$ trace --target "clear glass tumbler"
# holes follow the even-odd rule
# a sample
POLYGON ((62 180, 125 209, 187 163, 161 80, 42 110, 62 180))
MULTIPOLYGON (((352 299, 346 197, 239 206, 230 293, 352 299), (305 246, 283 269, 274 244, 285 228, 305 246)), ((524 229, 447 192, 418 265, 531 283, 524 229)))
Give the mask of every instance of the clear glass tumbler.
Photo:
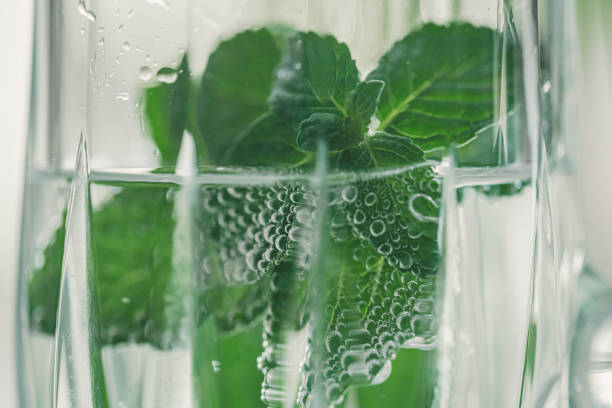
POLYGON ((32 99, 19 276, 19 382, 22 407, 461 407, 519 406, 530 291, 535 193, 533 188, 539 133, 539 80, 534 1, 328 0, 119 0, 37 1, 32 99))
POLYGON ((542 95, 543 116, 542 121, 543 136, 540 140, 537 183, 537 215, 534 266, 534 284, 521 407, 611 407, 612 401, 610 390, 612 359, 612 290, 609 270, 612 265, 609 248, 611 226, 609 212, 612 196, 605 174, 611 169, 607 153, 611 147, 608 134, 611 105, 608 75, 612 53, 607 39, 610 35, 608 22, 612 12, 609 1, 543 1, 539 3, 542 95))

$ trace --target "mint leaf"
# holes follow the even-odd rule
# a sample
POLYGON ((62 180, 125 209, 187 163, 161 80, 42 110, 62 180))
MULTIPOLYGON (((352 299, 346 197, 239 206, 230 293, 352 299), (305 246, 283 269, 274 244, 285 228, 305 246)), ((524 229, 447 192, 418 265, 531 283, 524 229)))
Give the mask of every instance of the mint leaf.
MULTIPOLYGON (((173 202, 166 197, 172 189, 146 186, 124 189, 92 214, 92 233, 95 256, 94 265, 100 310, 101 336, 104 344, 128 341, 145 342, 161 346, 161 330, 153 329, 162 325, 164 290, 171 271, 172 234, 174 229, 173 202)), ((45 261, 41 269, 34 272, 29 288, 30 310, 34 328, 53 335, 55 329, 58 298, 59 281, 60 277, 65 230, 63 225, 57 230, 54 238, 44 251, 45 261)))
POLYGON ((226 165, 272 167, 292 167, 308 159, 308 154, 300 149, 295 142, 295 131, 272 114, 268 113, 258 118, 252 126, 236 140, 234 144, 228 147, 222 161, 226 165))
MULTIPOLYGON (((327 293, 313 293, 325 303, 325 328, 312 328, 310 345, 325 338, 323 356, 313 348, 305 361, 299 399, 304 406, 322 395, 327 406, 340 402, 351 385, 367 385, 384 381, 398 352, 403 348, 429 344, 436 334, 433 301, 439 257, 436 236, 439 222, 440 186, 432 165, 423 161, 437 150, 441 155, 453 143, 464 144, 483 135, 479 131, 493 121, 494 75, 500 64, 495 64, 493 51, 501 36, 491 29, 456 23, 446 26, 427 24, 395 44, 365 81, 359 83, 359 74, 347 46, 330 36, 297 32, 282 26, 247 31, 221 43, 211 56, 201 81, 197 103, 192 100, 189 80, 180 71, 176 81, 146 91, 145 112, 164 163, 174 164, 184 129, 203 141, 212 164, 296 167, 298 172, 311 163, 317 142, 325 141, 335 170, 352 170, 356 179, 333 187, 329 199, 330 223, 326 223, 327 293)), ((302 330, 308 320, 313 296, 309 254, 299 245, 310 240, 314 200, 303 181, 296 180, 271 186, 202 186, 202 210, 198 221, 205 254, 198 277, 203 287, 198 304, 203 350, 209 347, 208 329, 227 337, 249 329, 263 313, 265 350, 258 362, 265 375, 263 391, 272 389, 270 370, 281 367, 283 329, 302 330)), ((168 282, 172 271, 173 223, 173 186, 127 186, 93 214, 99 292, 104 342, 143 341, 164 348, 168 282)), ((55 328, 56 301, 44 292, 60 279, 62 228, 45 251, 45 262, 30 284, 33 325, 49 333, 55 328)), ((471 163, 487 143, 463 150, 471 163)), ((206 382, 215 375, 204 371, 196 379, 206 382)), ((205 362, 211 356, 200 350, 205 362)), ((513 101, 511 81, 509 100, 513 101)))
POLYGON ((343 169, 363 170, 381 168, 395 168, 412 164, 420 163, 424 161, 424 152, 408 138, 390 134, 383 132, 378 132, 373 136, 368 138, 356 147, 344 150, 338 155, 338 166, 343 169))
POLYGON ((346 102, 349 92, 355 88, 358 82, 358 72, 355 62, 351 57, 348 47, 331 36, 321 36, 312 32, 303 33, 299 32, 290 38, 288 50, 283 56, 280 64, 276 72, 274 86, 269 98, 269 105, 272 112, 296 130, 302 121, 308 118, 314 113, 332 113, 346 118, 346 102))
POLYGON ((330 259, 325 267, 329 290, 325 304, 327 326, 324 333, 312 333, 313 339, 325 339, 326 349, 322 359, 312 355, 306 362, 300 397, 302 406, 306 406, 314 392, 327 397, 323 404, 332 405, 340 402, 348 387, 383 382, 391 369, 391 362, 402 347, 426 346, 435 339, 436 323, 433 312, 439 255, 436 237, 440 188, 431 166, 423 165, 399 174, 360 180, 352 184, 340 186, 332 192, 330 231, 332 241, 326 244, 326 257, 330 259))
POLYGON ((384 81, 372 80, 359 83, 357 87, 349 94, 347 102, 347 115, 352 118, 359 124, 359 132, 362 136, 366 132, 372 118, 376 111, 379 101, 381 95, 385 85, 384 81))
MULTIPOLYGON (((92 214, 92 232, 95 255, 94 264, 100 307, 101 333, 104 345, 128 341, 148 343, 161 348, 168 347, 168 315, 177 295, 169 285, 173 272, 175 216, 174 201, 175 186, 144 184, 122 184, 122 189, 92 214)), ((202 286, 199 294, 199 316, 201 323, 211 316, 220 333, 231 332, 247 326, 263 314, 269 303, 271 272, 293 250, 295 237, 289 235, 290 227, 300 225, 296 220, 297 202, 302 199, 299 187, 285 184, 280 186, 230 187, 203 186, 201 193, 202 207, 197 226, 206 239, 202 249, 206 251, 198 278, 202 286)), ((54 334, 65 230, 61 225, 45 250, 43 266, 34 272, 29 288, 30 308, 33 328, 45 333, 54 334)))
POLYGON ((360 407, 385 407, 389 408, 412 407, 431 407, 433 400, 436 381, 435 374, 436 352, 430 350, 406 349, 400 351, 393 363, 392 374, 388 380, 378 385, 363 387, 356 390, 357 401, 360 407))
POLYGON ((301 122, 298 128, 297 139, 297 144, 299 148, 306 151, 316 152, 319 141, 324 141, 328 149, 332 151, 338 150, 355 145, 360 141, 361 136, 350 121, 340 116, 333 113, 314 113, 308 118, 301 122))
POLYGON ((268 112, 267 100, 271 89, 274 71, 281 57, 276 38, 265 28, 255 31, 245 31, 226 41, 222 42, 210 56, 202 78, 197 105, 197 121, 200 131, 208 149, 209 157, 212 163, 221 164, 228 148, 234 145, 257 119, 268 112))
MULTIPOLYGON (((377 68, 367 76, 367 80, 381 80, 385 82, 377 114, 381 123, 379 129, 410 138, 425 151, 447 147, 453 143, 463 143, 474 137, 475 132, 492 122, 495 96, 494 79, 496 67, 494 50, 501 45, 501 35, 496 31, 483 27, 475 27, 466 23, 452 23, 446 27, 427 23, 420 29, 412 32, 393 46, 389 52, 382 57, 377 68)), ((512 75, 508 74, 509 83, 512 84, 512 75)), ((513 91, 510 85, 509 92, 513 91)), ((512 64, 508 62, 509 69, 512 64)))
POLYGON ((292 233, 292 227, 300 227, 304 220, 297 215, 298 210, 308 207, 302 186, 297 183, 285 183, 270 185, 246 186, 204 186, 202 193, 202 208, 199 223, 201 235, 208 238, 206 245, 206 263, 201 273, 203 282, 208 287, 252 284, 266 277, 275 269, 294 251, 298 237, 292 233))
MULTIPOLYGON (((188 122, 188 108, 191 84, 187 57, 184 57, 177 71, 177 76, 175 81, 171 83, 162 83, 145 91, 144 96, 144 115, 147 120, 152 138, 160 153, 162 165, 170 165, 176 162, 184 131, 188 122)), ((169 70, 171 68, 161 68, 169 70)))
POLYGON ((261 325, 254 325, 244 328, 240 331, 217 337, 215 331, 208 324, 201 324, 194 349, 194 372, 193 377, 196 396, 196 407, 216 407, 265 408, 264 404, 259 398, 263 375, 257 368, 256 362, 262 348, 261 342, 262 334, 261 325))

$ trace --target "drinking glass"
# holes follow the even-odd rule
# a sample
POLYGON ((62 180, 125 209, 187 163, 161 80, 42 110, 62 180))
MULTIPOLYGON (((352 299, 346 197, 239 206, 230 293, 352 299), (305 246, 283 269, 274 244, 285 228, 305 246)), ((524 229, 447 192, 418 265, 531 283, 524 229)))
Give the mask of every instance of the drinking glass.
POLYGON ((299 0, 160 0, 72 1, 36 1, 32 104, 27 156, 19 279, 18 329, 20 398, 22 407, 450 407, 519 406, 530 291, 540 104, 536 16, 533 1, 299 0))
POLYGON ((537 218, 534 263, 534 285, 521 407, 606 407, 612 404, 609 390, 610 376, 610 304, 609 255, 609 188, 602 178, 610 164, 604 152, 609 148, 607 132, 610 102, 606 92, 610 50, 606 41, 608 29, 606 23, 611 11, 608 2, 545 1, 540 3, 542 95, 543 118, 537 181, 537 218))

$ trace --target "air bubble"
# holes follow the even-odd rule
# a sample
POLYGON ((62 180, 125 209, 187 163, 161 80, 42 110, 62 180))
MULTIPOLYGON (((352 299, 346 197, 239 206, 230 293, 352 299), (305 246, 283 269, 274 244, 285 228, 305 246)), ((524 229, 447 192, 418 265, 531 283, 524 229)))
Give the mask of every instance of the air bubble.
POLYGON ((343 189, 342 193, 342 197, 344 201, 348 203, 352 203, 357 199, 358 195, 358 191, 356 187, 354 186, 348 186, 343 189))
POLYGON ((377 251, 380 255, 387 256, 391 254, 393 250, 393 248, 390 244, 385 242, 377 247, 377 251))
POLYGON ((408 331, 411 327, 411 313, 407 312, 403 312, 398 315, 398 316, 396 320, 396 324, 398 329, 403 332, 404 332, 408 331))
POLYGON ((417 210, 417 206, 421 205, 430 206, 437 208, 438 204, 429 196, 424 194, 419 193, 412 196, 409 201, 409 207, 410 211, 415 218, 419 221, 424 222, 437 222, 439 218, 426 215, 421 213, 417 210))
POLYGON ((366 269, 370 272, 372 272, 378 264, 379 260, 380 259, 372 255, 371 255, 366 258, 365 265, 366 269))
POLYGON ((397 253, 397 266, 400 270, 404 272, 409 271, 412 266, 413 261, 412 258, 408 252, 404 251, 401 251, 397 253))
POLYGON ((376 203, 377 199, 376 194, 375 194, 372 192, 371 192, 366 195, 364 200, 364 204, 369 207, 373 206, 376 203))
POLYGON ((384 222, 381 220, 375 220, 370 226, 370 232, 372 236, 377 237, 381 235, 385 232, 386 227, 384 222))
POLYGON ((359 225, 363 224, 364 223, 366 219, 366 215, 365 212, 359 209, 357 210, 356 210, 353 216, 353 220, 354 224, 359 225))

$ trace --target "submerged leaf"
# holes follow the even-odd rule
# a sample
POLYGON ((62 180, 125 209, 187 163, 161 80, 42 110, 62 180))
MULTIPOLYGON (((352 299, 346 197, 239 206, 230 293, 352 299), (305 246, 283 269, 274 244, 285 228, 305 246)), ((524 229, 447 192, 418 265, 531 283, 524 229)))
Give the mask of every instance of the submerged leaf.
POLYGON ((407 138, 382 132, 377 132, 374 136, 369 138, 355 147, 341 152, 338 158, 338 164, 340 168, 345 169, 361 170, 382 169, 390 169, 420 163, 424 161, 424 152, 415 144, 407 138))
POLYGON ((300 123, 297 135, 297 144, 300 149, 307 151, 313 152, 317 151, 318 143, 323 141, 329 151, 334 151, 350 147, 358 143, 361 138, 358 132, 350 121, 332 113, 314 113, 308 118, 300 123))

